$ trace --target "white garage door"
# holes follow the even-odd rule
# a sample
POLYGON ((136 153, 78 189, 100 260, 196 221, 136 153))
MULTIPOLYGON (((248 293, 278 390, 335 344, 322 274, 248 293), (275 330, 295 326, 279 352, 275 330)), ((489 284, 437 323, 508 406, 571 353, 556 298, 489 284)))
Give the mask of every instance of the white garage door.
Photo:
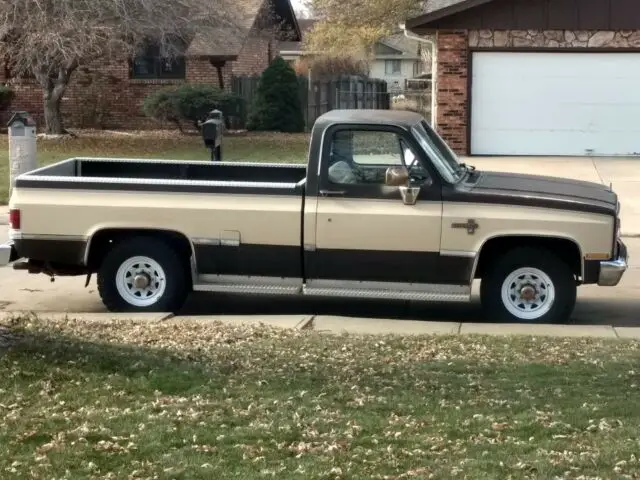
POLYGON ((568 53, 474 52, 472 56, 471 117, 471 154, 522 155, 636 155, 640 153, 640 53, 568 53))

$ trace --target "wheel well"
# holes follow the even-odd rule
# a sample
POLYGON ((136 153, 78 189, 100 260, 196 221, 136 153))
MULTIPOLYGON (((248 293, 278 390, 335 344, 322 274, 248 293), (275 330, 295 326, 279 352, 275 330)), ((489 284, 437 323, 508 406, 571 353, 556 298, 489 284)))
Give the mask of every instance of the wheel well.
POLYGON ((164 241, 169 246, 183 259, 185 260, 184 264, 189 273, 188 278, 190 278, 190 265, 189 260, 193 253, 191 243, 185 235, 174 231, 143 229, 105 229, 97 232, 92 236, 88 246, 89 250, 87 260, 87 265, 90 271, 95 272, 100 268, 101 263, 104 258, 113 247, 124 240, 135 237, 148 237, 164 241))
POLYGON ((492 261, 512 249, 522 247, 526 247, 541 248, 554 253, 563 261, 567 263, 577 277, 582 277, 582 260, 580 250, 578 246, 574 241, 562 238, 546 237, 512 236, 506 237, 499 237, 491 239, 484 244, 481 249, 477 267, 475 273, 475 278, 482 278, 490 266, 492 261))

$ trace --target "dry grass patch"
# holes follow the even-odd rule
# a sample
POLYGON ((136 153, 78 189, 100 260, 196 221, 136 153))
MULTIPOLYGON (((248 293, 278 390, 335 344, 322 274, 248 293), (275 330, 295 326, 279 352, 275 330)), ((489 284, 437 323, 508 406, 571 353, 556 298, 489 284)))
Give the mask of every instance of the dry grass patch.
POLYGON ((163 322, 126 321, 114 323, 26 318, 15 320, 10 330, 16 341, 0 359, 0 437, 2 478, 243 478, 348 478, 353 479, 448 478, 638 478, 640 411, 637 407, 640 357, 640 342, 587 339, 468 337, 342 337, 275 329, 264 326, 227 326, 217 323, 175 320, 163 322))

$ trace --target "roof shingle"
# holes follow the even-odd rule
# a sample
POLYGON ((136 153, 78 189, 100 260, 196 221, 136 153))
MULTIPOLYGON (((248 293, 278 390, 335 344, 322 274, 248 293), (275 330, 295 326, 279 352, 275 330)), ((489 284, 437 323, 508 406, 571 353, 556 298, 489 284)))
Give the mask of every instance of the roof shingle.
POLYGON ((196 33, 186 52, 187 56, 205 56, 234 57, 239 54, 255 22, 262 10, 265 0, 233 0, 233 6, 236 11, 230 14, 232 25, 217 27, 207 25, 196 28, 196 33))

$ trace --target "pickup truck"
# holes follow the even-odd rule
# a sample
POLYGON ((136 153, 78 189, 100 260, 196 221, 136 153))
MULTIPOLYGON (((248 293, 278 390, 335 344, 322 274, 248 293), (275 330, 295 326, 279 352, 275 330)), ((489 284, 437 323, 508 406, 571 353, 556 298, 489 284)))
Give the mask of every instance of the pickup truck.
POLYGON ((37 274, 86 276, 86 285, 96 273, 98 292, 110 311, 176 311, 192 291, 448 302, 470 302, 474 280, 481 279, 480 298, 490 320, 522 322, 559 322, 571 317, 579 285, 617 286, 627 267, 627 250, 620 238, 620 202, 608 186, 559 178, 480 171, 463 163, 419 114, 398 111, 334 110, 318 118, 311 132, 307 164, 277 164, 97 158, 72 158, 18 176, 10 201, 10 242, 1 247, 0 264, 13 263, 13 268, 37 274))

